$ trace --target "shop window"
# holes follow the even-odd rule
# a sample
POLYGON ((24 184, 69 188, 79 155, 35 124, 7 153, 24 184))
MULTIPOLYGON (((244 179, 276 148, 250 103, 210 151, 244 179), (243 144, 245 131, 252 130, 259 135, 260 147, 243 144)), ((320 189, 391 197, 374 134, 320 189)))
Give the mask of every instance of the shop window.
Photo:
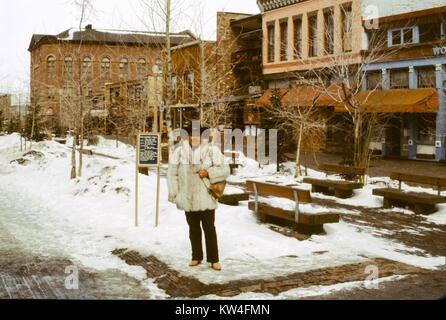
POLYGON ((436 138, 436 114, 421 114, 417 120, 417 129, 418 127, 417 136, 417 142, 421 144, 434 145, 436 138))
POLYGON ((390 85, 391 89, 400 89, 409 88, 409 74, 408 69, 392 69, 394 70, 390 70, 390 85))
POLYGON ((435 67, 425 67, 421 68, 417 68, 417 78, 418 88, 435 88, 436 86, 436 78, 435 67))
POLYGON ((375 72, 371 72, 367 73, 367 79, 366 77, 367 85, 367 90, 371 90, 382 89, 382 82, 383 80, 381 71, 373 71, 375 72))

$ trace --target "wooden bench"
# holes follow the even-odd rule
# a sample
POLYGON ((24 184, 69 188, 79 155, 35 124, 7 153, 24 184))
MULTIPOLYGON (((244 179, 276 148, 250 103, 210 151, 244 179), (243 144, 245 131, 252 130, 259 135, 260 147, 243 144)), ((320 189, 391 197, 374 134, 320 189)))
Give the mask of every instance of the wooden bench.
POLYGON ((247 192, 240 192, 242 193, 224 194, 219 200, 220 203, 232 206, 238 206, 240 201, 248 201, 249 199, 249 193, 247 192))
POLYGON ((441 196, 441 190, 446 187, 446 178, 400 173, 395 172, 390 175, 391 180, 399 181, 399 189, 391 188, 382 188, 373 190, 373 195, 384 197, 384 201, 383 208, 401 207, 405 208, 408 207, 418 214, 430 214, 437 211, 437 204, 446 203, 446 197, 441 196), (437 195, 419 192, 406 192, 402 190, 402 182, 407 182, 425 185, 434 186, 436 187, 438 191, 437 195))
POLYGON ((323 225, 326 223, 335 223, 339 222, 339 215, 330 213, 313 214, 300 212, 299 203, 312 203, 311 193, 307 190, 302 190, 294 187, 262 182, 248 181, 246 183, 247 190, 251 192, 254 196, 254 201, 249 202, 248 208, 255 212, 261 222, 266 222, 268 217, 270 217, 291 222, 294 228, 299 232, 305 234, 319 234, 324 233, 323 225), (258 197, 275 197, 289 199, 295 201, 295 207, 293 211, 275 207, 261 201, 258 197))
POLYGON ((332 173, 343 175, 355 181, 339 180, 333 180, 310 178, 304 178, 303 182, 308 183, 312 185, 312 192, 318 193, 322 193, 328 195, 333 195, 339 198, 350 198, 353 194, 353 190, 363 188, 363 179, 366 170, 363 168, 324 164, 319 165, 319 169, 327 174, 332 173))

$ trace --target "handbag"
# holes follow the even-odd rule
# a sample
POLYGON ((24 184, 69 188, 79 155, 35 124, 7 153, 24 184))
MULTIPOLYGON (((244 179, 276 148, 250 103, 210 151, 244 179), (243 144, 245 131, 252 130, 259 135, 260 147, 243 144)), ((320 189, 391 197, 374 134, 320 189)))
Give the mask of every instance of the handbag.
POLYGON ((224 192, 226 185, 226 181, 221 181, 223 182, 213 183, 215 184, 210 184, 207 188, 210 195, 217 200, 220 200, 224 194, 224 192))
POLYGON ((204 179, 202 179, 202 180, 205 185, 207 189, 209 194, 215 199, 218 201, 219 200, 223 197, 225 188, 226 186, 226 182, 225 180, 220 182, 214 183, 209 183, 209 185, 206 184, 204 179))

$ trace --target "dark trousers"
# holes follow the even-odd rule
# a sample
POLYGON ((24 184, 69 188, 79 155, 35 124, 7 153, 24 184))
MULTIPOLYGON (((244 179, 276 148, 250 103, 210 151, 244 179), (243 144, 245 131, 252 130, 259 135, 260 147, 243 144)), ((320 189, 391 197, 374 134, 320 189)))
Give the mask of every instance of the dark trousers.
POLYGON ((186 217, 189 228, 189 235, 192 247, 192 260, 203 260, 202 235, 202 230, 204 231, 206 247, 207 262, 212 263, 219 262, 218 246, 215 225, 215 210, 206 210, 208 211, 194 212, 186 212, 186 217))

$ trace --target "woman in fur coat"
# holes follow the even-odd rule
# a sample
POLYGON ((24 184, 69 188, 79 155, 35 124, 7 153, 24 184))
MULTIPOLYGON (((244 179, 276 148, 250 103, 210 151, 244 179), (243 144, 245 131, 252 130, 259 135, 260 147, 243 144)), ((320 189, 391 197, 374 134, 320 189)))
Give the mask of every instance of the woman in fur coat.
POLYGON ((186 219, 189 226, 189 233, 192 249, 192 259, 189 266, 194 267, 200 265, 203 259, 202 238, 202 232, 204 232, 206 248, 206 254, 207 262, 211 263, 212 269, 219 271, 221 267, 219 260, 217 236, 215 226, 215 211, 218 205, 218 201, 209 193, 208 186, 215 183, 221 182, 226 180, 230 173, 229 165, 225 163, 224 157, 218 147, 208 143, 206 140, 201 140, 200 135, 193 136, 190 127, 188 131, 189 136, 188 140, 180 141, 170 156, 168 174, 169 201, 175 203, 179 210, 185 211, 186 219))

